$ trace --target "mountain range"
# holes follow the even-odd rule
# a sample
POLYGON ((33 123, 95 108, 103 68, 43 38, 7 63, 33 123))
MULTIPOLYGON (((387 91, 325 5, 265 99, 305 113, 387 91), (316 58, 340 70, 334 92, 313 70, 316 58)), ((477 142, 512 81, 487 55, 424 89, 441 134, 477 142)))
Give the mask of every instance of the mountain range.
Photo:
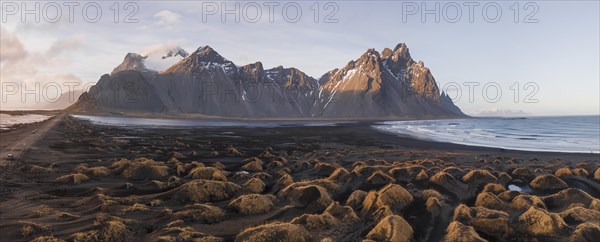
POLYGON ((266 70, 261 62, 239 66, 222 56, 210 46, 203 46, 190 54, 179 48, 165 58, 179 55, 181 60, 163 71, 148 69, 144 64, 147 57, 134 53, 128 53, 121 64, 116 67, 110 74, 103 75, 98 82, 73 105, 70 109, 83 113, 105 112, 179 114, 195 114, 213 117, 234 118, 321 118, 344 119, 391 119, 411 117, 415 118, 464 116, 460 109, 454 105, 448 96, 440 91, 431 72, 422 61, 414 61, 411 57, 407 46, 403 42, 392 49, 386 48, 380 53, 373 49, 368 50, 355 60, 350 61, 343 67, 329 71, 318 79, 309 76, 300 70, 279 66, 266 70))

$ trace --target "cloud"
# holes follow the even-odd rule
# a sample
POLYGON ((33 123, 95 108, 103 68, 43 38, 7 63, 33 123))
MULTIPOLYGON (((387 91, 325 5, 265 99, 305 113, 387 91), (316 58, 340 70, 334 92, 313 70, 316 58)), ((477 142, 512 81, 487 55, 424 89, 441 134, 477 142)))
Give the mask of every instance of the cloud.
POLYGON ((154 23, 154 26, 157 27, 167 29, 171 29, 176 27, 181 23, 182 17, 180 14, 167 10, 162 10, 154 15, 155 18, 158 18, 158 21, 154 23))
POLYGON ((0 63, 7 61, 16 61, 25 57, 27 54, 22 44, 18 38, 3 27, 0 27, 0 51, 0 63))
POLYGON ((155 54, 162 55, 166 53, 175 49, 179 48, 180 44, 181 41, 177 40, 173 40, 162 44, 153 45, 145 47, 140 51, 139 50, 139 54, 143 56, 147 56, 155 54))
MULTIPOLYGON (((38 51, 32 52, 27 50, 23 43, 16 34, 1 26, 0 47, 1 45, 0 66, 0 84, 2 88, 2 96, 0 102, 2 109, 15 108, 29 108, 33 105, 40 105, 40 103, 49 102, 45 95, 51 95, 42 87, 54 85, 60 87, 59 93, 68 91, 68 86, 74 83, 78 83, 81 89, 83 87, 81 79, 76 75, 64 70, 71 61, 68 54, 81 47, 84 42, 83 36, 77 35, 66 37, 55 42, 45 51, 38 51), (22 89, 35 90, 36 95, 28 94, 22 89), (11 95, 6 93, 14 88, 18 88, 18 92, 11 95), (25 101, 22 100, 24 95, 25 101)), ((56 92, 56 88, 54 88, 50 92, 56 92)))
POLYGON ((58 55, 64 52, 67 52, 74 49, 78 48, 82 46, 84 42, 84 37, 81 35, 75 35, 70 37, 59 40, 57 42, 53 43, 49 50, 45 53, 49 56, 53 56, 58 55))
POLYGON ((173 65, 183 58, 187 56, 189 53, 180 47, 181 42, 183 42, 186 40, 173 40, 162 44, 152 45, 144 48, 138 53, 141 55, 147 57, 144 62, 146 67, 153 70, 161 71, 173 65))

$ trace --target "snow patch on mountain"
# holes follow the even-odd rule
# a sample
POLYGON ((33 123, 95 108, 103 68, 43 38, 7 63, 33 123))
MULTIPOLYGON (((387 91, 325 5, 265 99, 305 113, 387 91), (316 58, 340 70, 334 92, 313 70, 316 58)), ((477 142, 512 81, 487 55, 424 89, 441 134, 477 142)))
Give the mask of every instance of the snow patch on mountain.
POLYGON ((145 58, 144 63, 146 67, 151 70, 160 71, 164 70, 175 64, 182 59, 188 56, 189 53, 174 43, 169 43, 165 44, 162 44, 150 46, 143 49, 138 53, 145 58))

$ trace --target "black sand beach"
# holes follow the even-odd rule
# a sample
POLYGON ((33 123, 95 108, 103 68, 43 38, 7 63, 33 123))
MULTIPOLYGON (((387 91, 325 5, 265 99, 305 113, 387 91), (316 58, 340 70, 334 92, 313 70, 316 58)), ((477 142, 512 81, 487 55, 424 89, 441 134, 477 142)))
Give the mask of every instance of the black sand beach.
MULTIPOLYGON (((515 151, 423 141, 380 132, 370 127, 369 121, 331 126, 252 128, 145 129, 99 126, 65 116, 12 162, 3 162, 0 216, 1 241, 52 241, 56 240, 78 241, 357 241, 365 239, 376 241, 537 241, 586 241, 597 237, 600 230, 600 158, 598 154, 575 154, 515 151), (522 191, 510 191, 509 185, 518 186, 522 191)), ((3 156, 7 148, 44 124, 20 125, 17 129, 1 132, 3 156)))

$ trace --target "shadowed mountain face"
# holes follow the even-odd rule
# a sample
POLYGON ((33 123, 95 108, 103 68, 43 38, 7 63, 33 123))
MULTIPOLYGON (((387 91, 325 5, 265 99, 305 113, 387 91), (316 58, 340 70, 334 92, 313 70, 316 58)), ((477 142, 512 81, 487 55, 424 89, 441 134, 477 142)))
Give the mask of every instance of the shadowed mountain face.
POLYGON ((147 69, 144 65, 144 57, 130 52, 121 64, 109 75, 104 75, 94 87, 75 106, 77 111, 88 112, 104 111, 165 113, 174 114, 198 114, 210 116, 241 118, 393 118, 410 116, 419 117, 442 117, 463 115, 447 96, 441 94, 430 71, 420 62, 416 62, 411 58, 406 45, 400 44, 392 50, 386 48, 381 54, 371 49, 357 59, 348 63, 345 67, 330 71, 321 77, 319 81, 294 68, 285 68, 281 66, 265 70, 261 62, 239 66, 223 57, 209 46, 203 46, 174 65, 162 72, 147 69))

